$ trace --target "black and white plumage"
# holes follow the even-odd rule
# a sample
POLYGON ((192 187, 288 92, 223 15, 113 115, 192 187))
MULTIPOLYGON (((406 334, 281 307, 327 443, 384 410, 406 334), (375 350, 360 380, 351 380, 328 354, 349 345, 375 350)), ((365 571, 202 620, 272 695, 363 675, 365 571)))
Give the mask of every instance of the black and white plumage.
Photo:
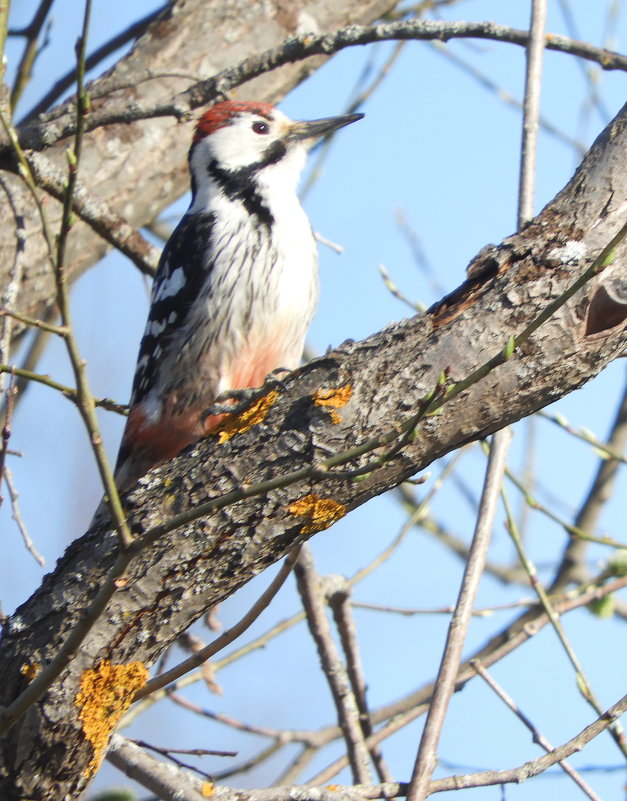
POLYGON ((233 390, 262 385, 266 376, 278 367, 293 369, 300 363, 306 332, 315 309, 318 295, 317 251, 311 227, 295 191, 305 161, 307 146, 318 137, 364 116, 356 114, 307 122, 293 122, 270 104, 228 101, 211 107, 198 121, 189 155, 192 190, 192 203, 164 248, 153 286, 150 311, 139 352, 128 419, 118 457, 116 479, 120 489, 126 489, 151 468, 173 457, 189 444, 213 430, 223 415, 204 414, 219 396, 233 390))

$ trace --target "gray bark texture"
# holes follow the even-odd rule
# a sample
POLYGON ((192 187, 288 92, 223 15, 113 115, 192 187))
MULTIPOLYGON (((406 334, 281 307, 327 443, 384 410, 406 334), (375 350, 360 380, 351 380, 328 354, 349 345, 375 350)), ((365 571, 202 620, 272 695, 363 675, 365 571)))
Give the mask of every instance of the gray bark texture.
POLYGON ((362 342, 350 342, 290 375, 261 422, 221 443, 215 435, 198 443, 169 464, 146 476, 123 500, 138 545, 121 556, 117 537, 102 516, 67 552, 36 593, 12 616, 0 645, 1 701, 5 705, 37 682, 25 667, 44 668, 87 617, 95 618, 74 657, 1 743, 0 794, 3 799, 73 798, 85 785, 95 758, 93 734, 81 712, 81 688, 86 677, 110 665, 120 669, 115 692, 132 694, 132 668, 150 665, 175 638, 208 609, 301 542, 342 515, 402 481, 447 452, 520 419, 582 385, 624 352, 627 342, 626 244, 617 245, 611 263, 545 322, 513 355, 417 425, 416 435, 395 453, 389 453, 394 434, 415 413, 444 370, 457 383, 502 351, 510 336, 520 333, 588 267, 627 221, 627 105, 596 141, 575 176, 558 196, 519 233, 482 250, 470 266, 470 279, 424 315, 396 324, 362 342), (337 469, 355 469, 383 456, 361 477, 307 475, 331 454, 342 453, 370 440, 374 447, 337 469), (113 591, 100 615, 87 611, 108 585, 113 591), (374 448, 376 438, 388 435, 388 444, 374 448), (260 482, 273 482, 249 498, 260 482))

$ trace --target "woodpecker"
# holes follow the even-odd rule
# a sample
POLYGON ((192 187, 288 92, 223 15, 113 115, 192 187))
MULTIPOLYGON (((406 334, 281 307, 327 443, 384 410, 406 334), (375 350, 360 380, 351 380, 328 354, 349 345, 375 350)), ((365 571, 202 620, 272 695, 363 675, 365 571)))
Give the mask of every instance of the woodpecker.
POLYGON ((191 203, 163 250, 153 286, 149 313, 138 356, 129 413, 118 456, 115 475, 119 490, 126 490, 152 468, 174 457, 186 446, 211 432, 225 415, 210 412, 217 399, 235 390, 262 386, 267 375, 278 368, 295 369, 301 361, 305 336, 318 300, 317 250, 311 226, 297 196, 297 182, 305 163, 307 148, 318 138, 363 117, 360 113, 296 123, 268 103, 225 101, 212 107, 197 120, 188 159, 191 178, 191 203))

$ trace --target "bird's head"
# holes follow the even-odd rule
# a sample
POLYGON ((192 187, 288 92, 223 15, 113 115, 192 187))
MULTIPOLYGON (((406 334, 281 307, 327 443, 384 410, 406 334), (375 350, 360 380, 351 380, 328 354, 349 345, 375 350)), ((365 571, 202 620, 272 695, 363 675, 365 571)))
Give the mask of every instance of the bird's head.
POLYGON ((272 105, 261 102, 244 102, 226 101, 214 105, 200 117, 196 125, 190 155, 190 167, 193 181, 198 185, 205 184, 205 175, 209 181, 225 174, 229 180, 268 180, 268 176, 280 175, 295 186, 305 161, 307 148, 320 137, 362 118, 364 114, 351 114, 309 121, 293 121, 272 105))

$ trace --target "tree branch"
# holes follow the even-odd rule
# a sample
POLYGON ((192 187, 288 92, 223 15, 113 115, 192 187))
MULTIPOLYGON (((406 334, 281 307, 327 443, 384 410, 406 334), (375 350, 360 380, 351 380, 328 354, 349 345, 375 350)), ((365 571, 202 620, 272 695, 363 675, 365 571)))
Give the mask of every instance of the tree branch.
POLYGON ((0 795, 8 799, 28 797, 49 787, 67 795, 79 792, 98 765, 109 733, 145 678, 145 669, 192 621, 294 547, 356 507, 416 473, 447 452, 514 422, 582 385, 624 351, 627 340, 627 307, 615 299, 609 315, 607 285, 625 281, 626 242, 618 243, 604 270, 590 279, 567 304, 556 303, 587 271, 594 271, 600 255, 626 224, 627 105, 597 140, 568 186, 526 227, 497 246, 485 247, 471 264, 471 278, 422 316, 391 326, 364 341, 347 344, 288 376, 280 393, 267 395, 255 421, 242 417, 220 434, 199 442, 170 463, 144 477, 123 501, 137 546, 122 554, 108 520, 99 517, 86 535, 71 546, 41 587, 10 619, 0 649, 5 680, 0 687, 0 700, 5 706, 38 682, 31 676, 63 651, 66 660, 55 680, 0 745, 0 795), (109 709, 108 701, 80 689, 108 676, 116 688, 117 703, 97 741, 87 726, 89 703, 109 709), (423 417, 410 438, 408 426, 445 373, 448 377, 440 414, 423 417), (340 478, 332 478, 319 465, 345 461, 348 453, 352 460, 340 478), (29 760, 36 771, 19 771, 15 759, 23 759, 24 726, 28 728, 29 760), (320 388, 339 401, 332 415, 320 401, 320 388), (514 353, 509 348, 521 331, 535 331, 514 353), (473 383, 466 380, 488 361, 494 366, 473 383), (371 443, 395 442, 404 446, 373 452, 371 443), (76 635, 90 607, 90 624, 76 635), (366 462, 374 465, 369 473, 361 473, 366 462), (54 747, 55 762, 46 758, 54 747))

